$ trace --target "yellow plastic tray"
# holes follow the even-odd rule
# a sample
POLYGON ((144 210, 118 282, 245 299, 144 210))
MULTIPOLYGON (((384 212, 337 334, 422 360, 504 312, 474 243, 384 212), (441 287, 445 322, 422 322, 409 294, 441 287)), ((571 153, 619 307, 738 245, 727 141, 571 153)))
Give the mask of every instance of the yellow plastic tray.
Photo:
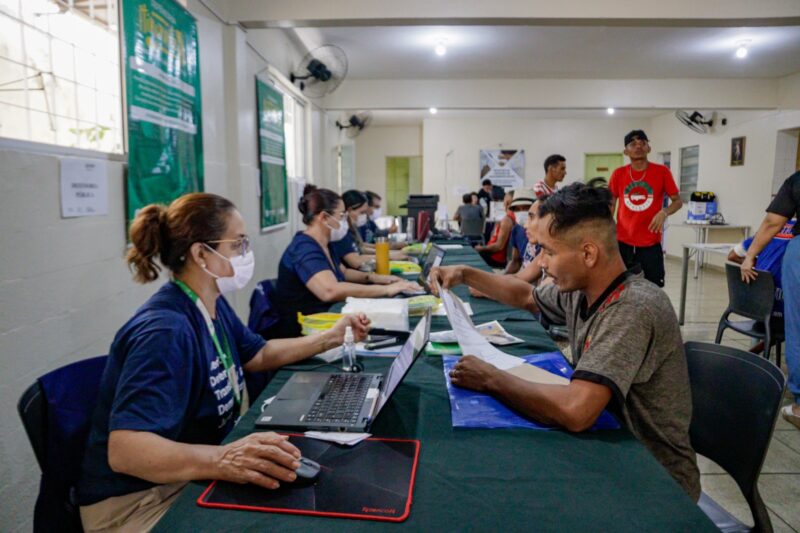
POLYGON ((309 315, 304 315, 298 312, 298 322, 302 328, 301 334, 305 336, 325 331, 333 327, 337 321, 343 317, 343 314, 333 313, 317 313, 309 315))

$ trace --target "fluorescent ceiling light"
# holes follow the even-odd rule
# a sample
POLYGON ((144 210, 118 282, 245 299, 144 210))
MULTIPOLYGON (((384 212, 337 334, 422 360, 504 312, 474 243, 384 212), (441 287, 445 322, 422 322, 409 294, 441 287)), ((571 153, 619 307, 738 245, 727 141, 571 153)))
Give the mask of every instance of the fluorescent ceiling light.
POLYGON ((607 114, 610 115, 614 115, 615 113, 615 108, 611 107, 608 107, 606 110, 607 114))
POLYGON ((742 59, 746 58, 748 54, 748 46, 750 42, 749 40, 743 40, 738 42, 737 43, 737 49, 735 53, 737 58, 742 59))
POLYGON ((430 114, 434 115, 438 113, 438 109, 435 107, 430 107, 429 110, 430 114))
POLYGON ((446 55, 447 52, 446 43, 444 40, 438 40, 434 49, 434 50, 437 56, 442 56, 446 55))

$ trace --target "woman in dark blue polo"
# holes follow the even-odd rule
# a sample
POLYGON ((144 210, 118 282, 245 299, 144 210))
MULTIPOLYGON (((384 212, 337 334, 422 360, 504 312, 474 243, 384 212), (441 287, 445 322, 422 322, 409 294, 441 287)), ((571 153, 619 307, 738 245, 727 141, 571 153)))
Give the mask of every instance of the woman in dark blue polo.
POLYGON ((362 272, 342 266, 342 259, 331 244, 345 239, 349 231, 344 204, 339 195, 327 189, 319 189, 312 185, 307 185, 298 206, 307 229, 296 234, 282 256, 279 266, 276 290, 276 308, 280 316, 278 327, 280 337, 291 337, 299 335, 301 330, 298 320, 298 312, 304 315, 327 311, 334 302, 342 301, 349 296, 358 297, 391 297, 405 290, 419 291, 418 285, 389 276, 379 276, 373 273, 362 272))
POLYGON ((253 483, 269 489, 277 488, 280 482, 294 480, 300 452, 283 437, 273 433, 256 433, 227 445, 219 446, 249 405, 244 378, 246 372, 263 372, 297 361, 341 344, 346 326, 352 326, 358 338, 366 335, 367 317, 345 317, 328 333, 312 337, 266 341, 246 328, 222 295, 245 287, 252 277, 255 264, 243 219, 231 202, 214 194, 194 193, 178 198, 169 207, 150 205, 139 211, 130 228, 131 247, 127 259, 137 282, 155 282, 161 269, 155 258, 170 272, 172 278, 153 295, 118 332, 111 347, 92 422, 78 490, 82 524, 86 531, 112 530, 147 531, 156 523, 188 481, 210 479, 253 483))
MULTIPOLYGON (((367 195, 357 190, 348 190, 342 196, 345 208, 347 223, 349 227, 348 233, 342 240, 330 243, 333 253, 338 256, 345 266, 354 269, 359 269, 367 263, 375 259, 375 245, 365 242, 362 236, 362 231, 368 223, 369 203, 367 195)), ((408 259, 407 255, 397 250, 390 250, 390 260, 404 260, 408 259)), ((395 248, 405 246, 401 243, 392 243, 395 248)), ((397 282, 400 278, 393 278, 397 282)))

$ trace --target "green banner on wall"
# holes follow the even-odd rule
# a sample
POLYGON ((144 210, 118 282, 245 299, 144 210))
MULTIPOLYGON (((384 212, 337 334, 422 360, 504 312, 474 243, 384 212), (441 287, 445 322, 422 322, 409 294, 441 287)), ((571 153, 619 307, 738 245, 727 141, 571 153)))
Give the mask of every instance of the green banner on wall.
POLYGON ((173 0, 126 0, 122 2, 124 37, 124 64, 128 134, 127 219, 131 221, 139 209, 151 203, 168 203, 185 193, 204 190, 204 176, 202 147, 200 71, 196 20, 187 11, 173 0))
POLYGON ((260 182, 261 200, 260 204, 261 212, 261 227, 264 228, 288 222, 288 189, 285 159, 286 155, 285 147, 283 94, 257 78, 256 83, 257 107, 259 138, 260 182))

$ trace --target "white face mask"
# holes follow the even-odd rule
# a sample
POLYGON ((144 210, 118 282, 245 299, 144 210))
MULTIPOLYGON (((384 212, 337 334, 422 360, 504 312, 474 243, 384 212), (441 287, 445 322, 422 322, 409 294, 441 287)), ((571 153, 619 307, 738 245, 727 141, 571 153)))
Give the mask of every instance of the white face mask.
POLYGON ((516 220, 519 225, 524 227, 526 225, 529 218, 529 212, 525 211, 521 211, 523 212, 516 212, 515 214, 516 220))
POLYGON ((206 244, 207 248, 220 257, 230 263, 234 271, 234 275, 230 277, 223 277, 216 275, 201 266, 205 272, 215 278, 217 286, 221 294, 226 294, 240 290, 246 286, 253 277, 255 264, 253 250, 248 251, 244 256, 238 255, 231 258, 227 258, 206 244))
POLYGON ((330 238, 331 242, 336 242, 341 240, 347 235, 348 231, 348 227, 345 221, 339 220, 338 223, 339 224, 338 228, 334 228, 326 223, 325 225, 331 230, 331 234, 330 238))
POLYGON ((362 227, 366 225, 368 221, 368 217, 367 217, 366 213, 361 213, 363 214, 358 215, 356 222, 357 227, 362 227))
POLYGON ((382 209, 380 208, 375 208, 373 211, 372 215, 370 217, 372 221, 375 221, 382 216, 382 209))

